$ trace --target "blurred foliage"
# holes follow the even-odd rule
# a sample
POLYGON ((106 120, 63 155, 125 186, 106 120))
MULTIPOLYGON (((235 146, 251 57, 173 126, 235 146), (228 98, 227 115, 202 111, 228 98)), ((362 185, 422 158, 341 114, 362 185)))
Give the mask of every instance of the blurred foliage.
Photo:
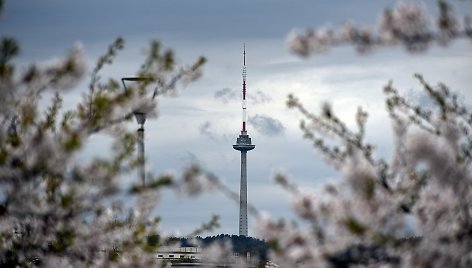
MULTIPOLYGON (((152 41, 142 67, 136 74, 151 78, 141 83, 130 84, 125 91, 115 78, 102 79, 101 74, 106 67, 114 63, 117 55, 124 48, 125 40, 119 36, 98 59, 90 74, 88 88, 77 101, 76 106, 63 107, 63 99, 70 89, 76 89, 87 73, 86 61, 80 46, 72 48, 65 57, 56 59, 50 64, 31 64, 23 71, 17 69, 14 60, 21 52, 19 43, 13 37, 0 37, 0 158, 0 267, 29 267, 33 266, 56 267, 129 267, 158 265, 153 254, 161 246, 162 235, 158 225, 161 219, 153 212, 162 189, 179 185, 173 175, 154 176, 150 174, 148 184, 124 189, 124 177, 133 177, 140 163, 135 156, 137 138, 135 133, 126 129, 126 125, 138 109, 145 107, 144 111, 151 119, 157 108, 155 98, 161 95, 176 95, 178 90, 199 77, 205 60, 202 56, 189 66, 179 66, 171 49, 163 50, 160 41, 152 41), (90 144, 90 138, 100 133, 108 136, 112 144, 106 157, 90 156, 91 161, 77 161, 79 153, 90 144), (51 98, 47 106, 38 105, 43 98, 51 98)), ((199 233, 217 226, 219 218, 213 218, 199 229, 199 233)), ((191 180, 192 174, 187 172, 186 178, 191 180)), ((0 9, 4 2, 0 0, 0 9)))

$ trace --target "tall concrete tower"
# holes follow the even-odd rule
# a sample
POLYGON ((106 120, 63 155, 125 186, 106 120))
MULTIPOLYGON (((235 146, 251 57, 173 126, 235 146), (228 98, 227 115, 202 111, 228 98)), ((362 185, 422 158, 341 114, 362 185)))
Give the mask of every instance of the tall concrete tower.
POLYGON ((242 91, 242 129, 240 134, 233 148, 241 152, 241 170, 240 193, 240 201, 239 224, 239 235, 246 236, 248 235, 247 203, 247 152, 255 148, 255 145, 251 144, 251 139, 247 133, 246 124, 247 119, 246 102, 246 54, 245 47, 244 45, 243 56, 243 65, 242 74, 243 78, 242 91))

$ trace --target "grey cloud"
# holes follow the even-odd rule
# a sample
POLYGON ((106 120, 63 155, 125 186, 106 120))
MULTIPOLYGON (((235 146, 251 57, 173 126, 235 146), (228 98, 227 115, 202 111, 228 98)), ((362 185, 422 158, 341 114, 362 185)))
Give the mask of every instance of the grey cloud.
POLYGON ((226 133, 227 134, 221 134, 223 133, 219 132, 217 127, 209 121, 206 121, 199 126, 199 134, 207 137, 216 142, 227 142, 237 138, 237 130, 234 134, 234 135, 226 133))
MULTIPOLYGON (((240 100, 240 90, 233 89, 229 88, 223 88, 223 89, 215 91, 214 96, 214 98, 220 100, 224 103, 228 103, 230 101, 236 101, 240 100)), ((259 90, 258 90, 253 93, 249 91, 247 95, 247 98, 250 103, 250 104, 255 105, 263 103, 269 102, 273 99, 270 96, 259 90)))
POLYGON ((270 136, 270 137, 283 135, 285 128, 282 123, 278 120, 269 116, 256 114, 255 116, 249 118, 249 123, 261 134, 266 136, 270 136))
POLYGON ((208 137, 212 140, 216 140, 216 137, 214 132, 212 129, 212 125, 209 121, 205 121, 204 123, 199 126, 199 130, 200 134, 208 137))
POLYGON ((181 155, 180 154, 179 160, 181 160, 183 162, 191 164, 192 163, 198 163, 200 162, 197 156, 197 155, 190 151, 187 151, 187 152, 181 155))
POLYGON ((235 90, 228 88, 223 88, 223 89, 215 91, 214 96, 215 99, 219 99, 220 100, 224 103, 228 103, 231 100, 235 100, 239 98, 239 92, 236 90, 235 90))
POLYGON ((251 93, 248 94, 248 98, 251 102, 253 104, 259 104, 269 102, 273 99, 268 95, 259 90, 255 91, 257 92, 251 94, 251 93))

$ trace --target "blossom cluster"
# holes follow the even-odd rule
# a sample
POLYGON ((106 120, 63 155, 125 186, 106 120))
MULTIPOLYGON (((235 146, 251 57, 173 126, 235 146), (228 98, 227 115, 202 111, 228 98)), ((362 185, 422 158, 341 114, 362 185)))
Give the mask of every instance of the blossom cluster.
POLYGON ((289 107, 296 109, 306 116, 302 128, 305 138, 311 140, 320 153, 325 156, 325 160, 339 170, 343 180, 335 184, 329 184, 318 196, 304 190, 284 174, 276 174, 276 181, 293 196, 292 206, 301 223, 294 224, 284 220, 273 219, 266 215, 257 216, 259 232, 272 245, 271 260, 285 267, 348 267, 352 266, 371 267, 465 267, 471 266, 470 242, 472 187, 472 140, 470 136, 472 129, 472 113, 445 84, 431 85, 425 81, 421 75, 415 75, 426 93, 435 105, 427 108, 413 102, 402 96, 392 83, 385 85, 386 103, 394 130, 394 153, 391 160, 377 158, 363 138, 366 113, 361 111, 358 115, 359 131, 349 130, 329 107, 325 107, 320 115, 309 113, 297 98, 290 96, 288 102, 289 107))
MULTIPOLYGON (((150 51, 139 74, 150 79, 123 90, 114 78, 103 83, 99 75, 103 68, 112 63, 116 55, 124 46, 124 40, 120 38, 113 42, 92 71, 89 87, 75 107, 62 107, 62 95, 68 90, 77 86, 87 72, 86 62, 80 45, 75 46, 66 57, 54 59, 44 64, 32 64, 24 71, 18 71, 12 61, 19 51, 19 46, 14 39, 4 37, 0 41, 0 97, 0 266, 15 267, 44 266, 49 267, 146 267, 157 265, 154 252, 166 239, 159 229, 159 219, 153 212, 159 200, 161 188, 175 186, 179 192, 195 193, 195 184, 190 183, 198 173, 191 169, 184 173, 181 184, 170 175, 156 176, 149 174, 146 185, 124 187, 123 180, 141 164, 135 157, 136 135, 124 127, 138 107, 148 115, 157 115, 155 97, 160 94, 175 93, 182 83, 188 83, 197 77, 205 60, 201 58, 188 67, 179 67, 174 63, 172 51, 161 51, 159 42, 152 42, 150 51), (92 161, 77 161, 77 156, 96 133, 107 133, 113 142, 108 157, 91 156, 92 161), (50 104, 46 108, 39 106, 39 100, 51 96, 50 104)), ((216 217, 196 231, 200 232, 218 226, 216 217)))
POLYGON ((332 47, 347 44, 352 44, 359 53, 366 53, 378 48, 399 45, 403 46, 408 52, 423 52, 429 48, 434 43, 444 46, 450 43, 450 41, 459 38, 472 38, 472 29, 470 18, 466 17, 461 24, 460 18, 454 13, 452 6, 445 1, 438 1, 439 16, 435 16, 428 12, 424 4, 416 2, 399 2, 393 9, 386 9, 379 17, 377 27, 364 27, 356 25, 351 22, 347 22, 338 28, 334 29, 323 27, 316 29, 308 29, 302 32, 295 30, 290 33, 287 39, 287 43, 290 51, 302 57, 308 57, 314 54, 325 52, 332 47))

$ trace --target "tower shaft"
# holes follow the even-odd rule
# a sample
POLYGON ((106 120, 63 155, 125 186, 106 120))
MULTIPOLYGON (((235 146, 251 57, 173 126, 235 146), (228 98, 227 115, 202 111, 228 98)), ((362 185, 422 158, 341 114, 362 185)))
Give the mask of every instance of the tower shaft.
POLYGON ((241 151, 241 169, 240 192, 240 201, 239 224, 239 235, 246 236, 248 236, 248 231, 247 208, 247 152, 245 151, 241 151))

